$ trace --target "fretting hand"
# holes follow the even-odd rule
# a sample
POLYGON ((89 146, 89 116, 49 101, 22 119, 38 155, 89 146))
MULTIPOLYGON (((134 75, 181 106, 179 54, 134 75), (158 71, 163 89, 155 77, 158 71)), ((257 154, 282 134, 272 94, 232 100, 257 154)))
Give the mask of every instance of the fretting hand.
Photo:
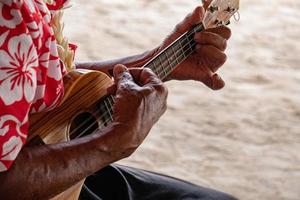
MULTIPOLYGON (((229 28, 223 26, 218 28, 208 29, 205 31, 200 33, 196 33, 194 38, 197 43, 196 51, 193 53, 172 72, 168 79, 183 80, 194 80, 202 82, 210 88, 216 90, 223 88, 225 84, 221 78, 216 72, 225 62, 227 58, 224 52, 227 45, 227 40, 231 37, 231 32, 229 28)), ((189 30, 194 26, 202 22, 204 15, 205 11, 203 7, 197 7, 193 12, 188 15, 185 19, 176 26, 174 30, 165 40, 159 49, 162 50, 184 33, 189 30)))
POLYGON ((115 152, 123 151, 128 157, 140 145, 147 135, 152 127, 166 110, 166 101, 168 92, 167 89, 159 78, 148 68, 132 68, 129 70, 123 65, 118 65, 114 67, 114 76, 115 84, 108 89, 109 94, 115 94, 114 116, 114 120, 113 124, 114 128, 120 129, 122 133, 114 136, 110 135, 109 145, 110 151, 115 152))

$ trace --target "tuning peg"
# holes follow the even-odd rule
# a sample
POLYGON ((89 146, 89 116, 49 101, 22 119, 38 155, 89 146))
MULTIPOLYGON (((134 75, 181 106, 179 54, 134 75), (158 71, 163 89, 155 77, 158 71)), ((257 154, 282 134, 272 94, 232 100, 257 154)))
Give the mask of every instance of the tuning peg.
POLYGON ((214 21, 214 23, 218 28, 218 26, 222 26, 223 24, 223 22, 217 19, 214 21))
POLYGON ((231 13, 235 12, 237 10, 235 8, 231 8, 229 5, 228 8, 224 11, 231 13))
POLYGON ((213 6, 213 5, 209 7, 208 6, 208 11, 212 13, 214 13, 214 12, 219 10, 219 7, 217 6, 213 6))
POLYGON ((227 21, 224 23, 226 26, 230 24, 231 23, 229 19, 228 21, 227 21))

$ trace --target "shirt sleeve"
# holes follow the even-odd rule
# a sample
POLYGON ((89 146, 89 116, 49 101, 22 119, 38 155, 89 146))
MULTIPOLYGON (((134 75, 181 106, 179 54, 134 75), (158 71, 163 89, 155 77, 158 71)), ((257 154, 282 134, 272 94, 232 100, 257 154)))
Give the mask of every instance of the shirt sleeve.
POLYGON ((63 94, 62 70, 57 52, 56 45, 52 30, 49 24, 50 20, 42 1, 37 0, 33 1, 13 0, 0 1, 0 172, 8 170, 13 163, 26 141, 29 126, 28 119, 29 114, 33 109, 39 111, 43 108, 54 106, 63 94))

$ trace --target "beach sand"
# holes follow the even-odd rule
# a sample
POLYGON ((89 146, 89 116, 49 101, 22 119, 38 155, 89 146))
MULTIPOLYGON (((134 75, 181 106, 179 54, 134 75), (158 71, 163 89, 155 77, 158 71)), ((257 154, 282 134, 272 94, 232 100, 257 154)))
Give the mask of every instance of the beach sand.
MULTIPOLYGON (((229 60, 219 72, 227 83, 226 87, 220 91, 211 91, 199 83, 193 81, 183 82, 167 82, 169 90, 168 110, 151 132, 149 136, 135 154, 119 163, 178 177, 206 187, 209 187, 232 194, 241 199, 249 200, 258 199, 287 200, 300 200, 300 194, 300 41, 300 0, 274 0, 270 1, 252 0, 242 0, 240 12, 241 20, 230 25, 233 33, 227 52, 229 60)), ((195 0, 175 0, 171 1, 155 0, 73 0, 73 7, 65 11, 65 35, 79 46, 75 60, 94 60, 114 58, 139 53, 156 47, 178 22, 200 2, 195 0)))

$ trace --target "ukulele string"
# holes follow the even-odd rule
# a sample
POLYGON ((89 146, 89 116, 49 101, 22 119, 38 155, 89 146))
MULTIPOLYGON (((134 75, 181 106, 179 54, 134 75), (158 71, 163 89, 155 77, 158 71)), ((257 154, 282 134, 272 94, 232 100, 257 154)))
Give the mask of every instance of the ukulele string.
MULTIPOLYGON (((177 56, 178 52, 180 56, 184 56, 183 54, 187 53, 189 50, 191 54, 194 50, 193 48, 197 45, 196 44, 195 42, 191 44, 189 43, 193 41, 194 40, 190 41, 186 41, 189 42, 183 46, 180 50, 176 50, 174 54, 177 56), (188 45, 189 47, 188 49, 183 51, 182 49, 186 48, 188 45)), ((89 124, 89 120, 93 120, 93 116, 91 116, 86 119, 86 120, 73 130, 70 132, 69 136, 73 135, 76 132, 86 125, 89 124)), ((105 119, 105 116, 110 115, 113 111, 113 106, 109 107, 111 108, 107 107, 107 111, 103 112, 99 119, 105 119)), ((88 130, 95 125, 99 124, 98 123, 97 121, 94 121, 81 133, 75 138, 79 138, 81 136, 88 130)), ((108 123, 108 122, 114 120, 110 117, 107 117, 109 118, 100 123, 100 125, 101 127, 108 123)), ((175 58, 174 60, 170 62, 167 60, 163 61, 163 63, 168 62, 172 65, 177 63, 177 61, 175 58)), ((159 73, 156 74, 160 77, 163 77, 167 75, 163 72, 159 73)), ((190 37, 195 32, 188 32, 186 37, 190 37)), ((92 114, 97 115, 101 113, 101 112, 100 108, 99 110, 92 114)), ((107 97, 107 98, 111 97, 113 102, 114 102, 114 99, 112 95, 111 95, 107 97)), ((94 133, 100 129, 96 129, 93 133, 94 133)), ((109 104, 111 104, 110 100, 108 100, 109 102, 109 104)), ((161 69, 162 65, 161 66, 159 69, 161 69)), ((171 68, 172 70, 172 66, 170 66, 171 68)))
MULTIPOLYGON (((89 124, 89 120, 93 119, 93 116, 91 116, 88 118, 76 128, 69 134, 70 136, 74 134, 77 131, 86 125, 89 124)), ((107 111, 103 112, 101 116, 98 118, 103 119, 105 119, 105 116, 109 115, 113 112, 113 108, 111 107, 110 109, 108 106, 107 111)), ((94 122, 92 122, 80 135, 75 138, 77 138, 81 136, 88 130, 93 126, 98 124, 98 122, 96 121, 94 122)), ((109 121, 113 120, 112 118, 108 117, 109 118, 99 124, 101 125, 99 126, 105 126, 109 121)), ((192 50, 192 52, 189 53, 192 53, 193 51, 193 49, 190 48, 192 48, 197 45, 196 44, 195 42, 189 49, 184 51, 184 53, 188 52, 188 51, 192 50)), ((99 109, 94 113, 92 113, 96 115, 101 113, 101 110, 99 109)), ((158 76, 160 76, 165 73, 161 72, 163 73, 158 73, 158 76)), ((179 49, 176 53, 182 53, 179 49)), ((171 64, 175 64, 173 63, 177 61, 172 61, 171 64)), ((114 101, 113 97, 114 96, 110 95, 113 100, 114 101)), ((188 44, 183 47, 184 48, 190 44, 188 44)), ((97 128, 96 132, 98 130, 97 128)))
MULTIPOLYGON (((70 132, 69 136, 73 135, 76 132, 85 126, 88 125, 88 127, 81 132, 76 138, 78 138, 83 135, 84 135, 84 133, 95 125, 99 124, 98 123, 97 120, 91 123, 88 122, 94 118, 93 114, 94 116, 95 115, 101 114, 101 112, 103 112, 101 116, 100 115, 99 119, 105 119, 108 115, 108 118, 99 125, 101 126, 105 126, 111 119, 111 121, 113 120, 110 116, 113 111, 113 107, 111 105, 110 109, 109 107, 106 107, 106 111, 104 112, 100 109, 102 108, 97 109, 95 113, 94 111, 92 116, 91 116, 85 119, 86 120, 70 132)), ((114 97, 111 95, 110 95, 104 100, 104 102, 107 98, 109 102, 110 101, 109 99, 110 97, 113 103, 115 102, 114 97)))

